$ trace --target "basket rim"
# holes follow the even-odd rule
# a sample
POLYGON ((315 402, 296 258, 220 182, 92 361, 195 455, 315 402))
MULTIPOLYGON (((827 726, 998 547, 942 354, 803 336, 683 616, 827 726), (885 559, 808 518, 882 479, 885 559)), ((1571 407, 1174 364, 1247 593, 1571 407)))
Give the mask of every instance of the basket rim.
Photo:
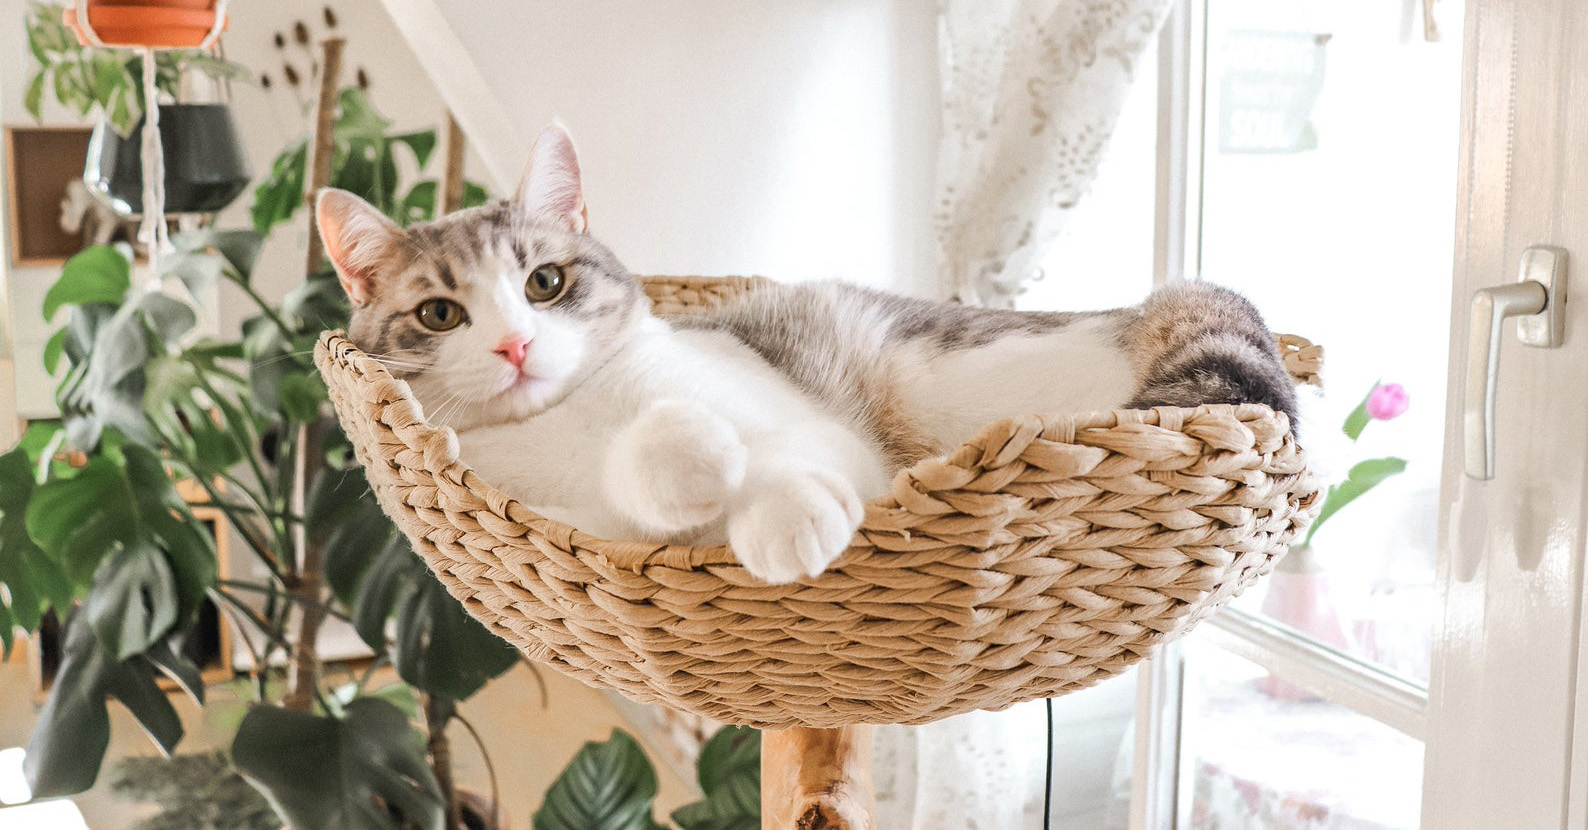
MULTIPOLYGON (((1263 404, 1249 403, 1018 415, 992 421, 953 452, 923 459, 895 474, 889 493, 867 502, 865 519, 845 552, 830 564, 824 574, 839 570, 846 564, 875 550, 878 535, 909 538, 908 525, 895 520, 917 513, 901 505, 897 493, 949 466, 972 478, 1020 459, 1022 452, 1006 450, 1011 441, 1038 438, 1051 442, 1115 452, 1098 438, 1123 430, 1147 434, 1154 432, 1185 434, 1182 427, 1212 417, 1236 422, 1244 431, 1263 421, 1274 423, 1282 440, 1294 440, 1288 417, 1263 404)), ((426 472, 456 482, 479 496, 497 515, 547 536, 568 539, 577 549, 600 550, 612 566, 638 573, 653 565, 692 570, 713 566, 739 566, 739 562, 727 545, 703 546, 672 544, 643 540, 606 539, 544 516, 512 498, 478 475, 459 455, 459 445, 453 428, 432 426, 422 415, 422 408, 405 381, 394 377, 386 368, 349 341, 343 329, 324 331, 316 344, 315 359, 323 376, 334 370, 352 376, 357 383, 378 385, 387 408, 397 404, 406 424, 392 430, 407 447, 424 453, 426 472)), ((1297 447, 1297 470, 1281 474, 1300 475, 1306 470, 1304 449, 1297 447)), ((991 516, 988 532, 1003 528, 1015 517, 1003 516, 1001 521, 991 516)), ((866 567, 910 567, 872 561, 866 567)), ((381 459, 395 466, 396 462, 389 457, 381 459)))

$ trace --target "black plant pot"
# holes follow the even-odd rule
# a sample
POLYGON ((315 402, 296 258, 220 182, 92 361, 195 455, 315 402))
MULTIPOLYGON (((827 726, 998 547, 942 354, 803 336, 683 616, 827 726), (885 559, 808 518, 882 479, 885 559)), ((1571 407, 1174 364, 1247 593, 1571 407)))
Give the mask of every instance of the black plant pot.
MULTIPOLYGON (((253 175, 243 151, 236 122, 227 104, 170 104, 160 107, 159 124, 165 168, 165 209, 167 213, 213 213, 229 205, 248 185, 253 175)), ((141 132, 144 121, 140 120, 130 136, 123 138, 103 121, 94 130, 89 147, 84 180, 95 193, 108 201, 119 214, 130 216, 142 214, 141 132)))

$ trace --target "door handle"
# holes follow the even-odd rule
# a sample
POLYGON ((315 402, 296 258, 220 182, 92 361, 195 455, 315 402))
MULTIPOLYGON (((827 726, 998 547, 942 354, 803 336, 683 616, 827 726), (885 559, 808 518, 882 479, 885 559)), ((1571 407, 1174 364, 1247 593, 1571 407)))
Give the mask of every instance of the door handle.
POLYGON ((1472 298, 1465 383, 1464 426, 1466 475, 1477 480, 1490 480, 1494 475, 1494 415, 1499 358, 1504 321, 1513 316, 1520 317, 1517 338, 1527 346, 1551 348, 1561 345, 1563 335, 1567 256, 1564 250, 1548 246, 1533 246, 1523 252, 1517 282, 1499 287, 1477 289, 1472 298))

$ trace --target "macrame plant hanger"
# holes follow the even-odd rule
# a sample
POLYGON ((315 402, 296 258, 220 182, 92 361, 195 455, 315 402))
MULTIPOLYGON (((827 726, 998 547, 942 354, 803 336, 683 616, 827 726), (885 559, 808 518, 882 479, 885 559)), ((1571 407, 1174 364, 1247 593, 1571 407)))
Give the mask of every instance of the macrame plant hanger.
POLYGON ((144 121, 141 132, 142 215, 137 239, 146 247, 150 282, 158 282, 161 273, 160 258, 172 248, 165 217, 165 178, 164 157, 159 125, 159 100, 155 51, 164 48, 177 48, 207 50, 213 47, 226 27, 228 0, 216 0, 213 22, 198 44, 177 46, 142 43, 106 43, 93 26, 88 0, 74 0, 75 16, 67 19, 84 45, 102 48, 132 48, 140 53, 144 104, 144 121))

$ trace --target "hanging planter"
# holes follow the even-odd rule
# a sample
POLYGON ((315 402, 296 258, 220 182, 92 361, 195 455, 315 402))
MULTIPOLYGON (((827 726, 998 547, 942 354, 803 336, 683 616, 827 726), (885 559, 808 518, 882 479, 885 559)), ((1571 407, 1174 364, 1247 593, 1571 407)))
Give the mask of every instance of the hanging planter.
MULTIPOLYGON (((242 147, 238 127, 228 105, 217 103, 165 105, 161 107, 159 125, 164 167, 165 209, 167 213, 214 213, 229 205, 247 186, 253 176, 242 147)), ((95 128, 90 142, 84 178, 90 189, 110 203, 119 215, 131 216, 143 213, 141 148, 137 138, 124 138, 104 121, 95 128)), ((141 119, 133 136, 142 130, 141 119)))
MULTIPOLYGON (((74 31, 81 45, 100 45, 125 47, 192 48, 201 46, 216 29, 217 13, 217 0, 85 0, 63 11, 63 21, 74 31), (91 25, 92 33, 82 23, 78 8, 86 8, 87 22, 91 25), (95 43, 92 34, 97 34, 99 43, 95 43)), ((224 29, 226 24, 222 18, 220 29, 224 29)))
MULTIPOLYGON (((156 49, 187 48, 207 49, 215 43, 226 24, 226 0, 76 0, 73 7, 63 11, 63 22, 73 30, 80 44, 91 47, 119 46, 136 48, 141 54, 144 119, 138 131, 142 141, 138 153, 142 192, 139 204, 142 216, 138 237, 148 248, 149 274, 160 274, 160 256, 170 245, 165 218, 167 213, 166 166, 167 154, 182 158, 181 151, 171 152, 162 146, 165 129, 160 114, 156 49)), ((108 142, 100 141, 101 161, 108 142)))

